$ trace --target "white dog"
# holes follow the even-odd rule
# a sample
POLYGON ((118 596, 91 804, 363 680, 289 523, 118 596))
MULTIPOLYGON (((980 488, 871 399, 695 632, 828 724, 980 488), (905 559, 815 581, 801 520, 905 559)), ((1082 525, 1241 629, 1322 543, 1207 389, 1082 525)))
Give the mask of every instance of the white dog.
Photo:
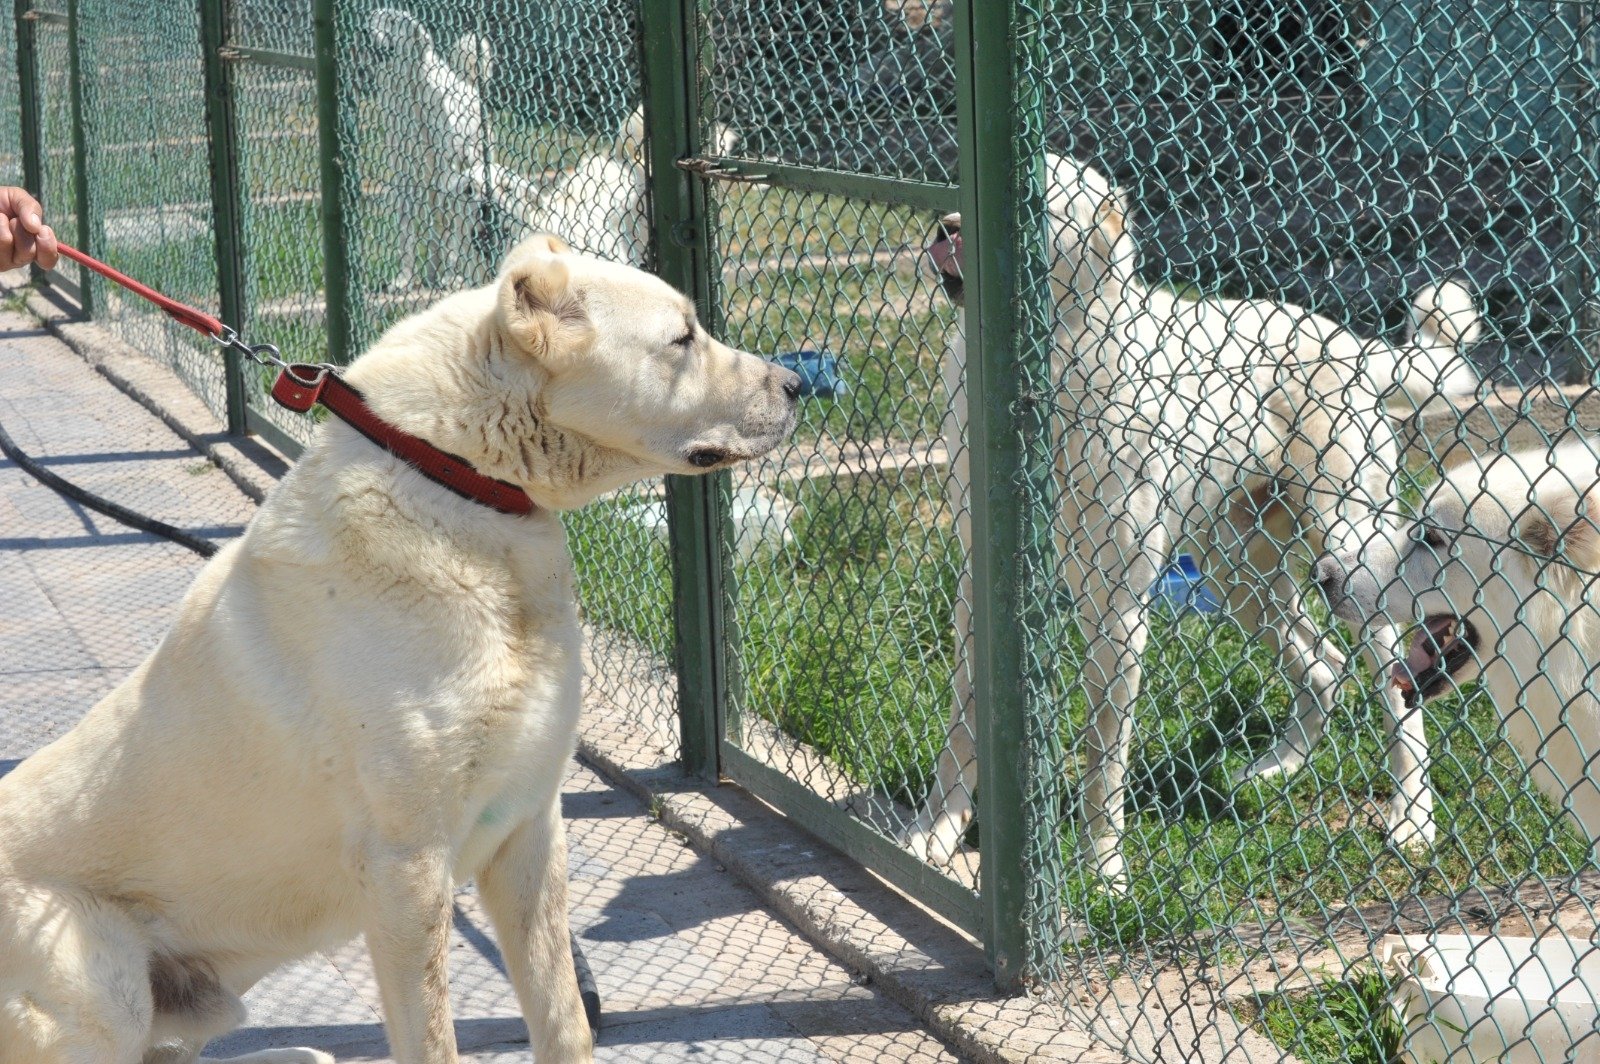
MULTIPOLYGON (((276 966, 363 933, 372 952, 393 1056, 399 1064, 444 1064, 457 1060, 446 979, 452 883, 476 878, 541 1064, 591 1061, 590 1036, 568 950, 565 849, 558 797, 579 714, 580 633, 573 574, 559 513, 643 477, 707 472, 768 451, 792 430, 799 378, 709 338, 686 298, 642 271, 573 254, 560 240, 539 236, 515 249, 496 283, 453 296, 390 329, 346 374, 381 418, 529 493, 535 512, 514 517, 461 498, 339 421, 330 418, 239 539, 208 562, 158 650, 71 731, 0 780, 0 1063, 19 1064, 193 1064, 203 1044, 241 1020, 240 994, 276 966)), ((254 1063, 329 1061, 313 1050, 272 1050, 237 1059, 254 1063)))
MULTIPOLYGON (((610 152, 587 154, 550 189, 531 190, 524 184, 512 196, 523 205, 518 210, 528 232, 562 232, 589 254, 639 266, 648 266, 650 231, 647 173, 644 155, 647 145, 644 111, 641 107, 630 114, 617 132, 610 152)), ((728 156, 736 150, 740 138, 726 126, 716 122, 712 128, 712 144, 717 155, 728 156)))
POLYGON ((387 153, 396 163, 388 197, 398 226, 399 270, 389 285, 396 289, 441 287, 459 282, 470 273, 462 259, 473 245, 486 214, 494 209, 494 146, 480 89, 491 73, 493 58, 489 43, 471 33, 457 40, 454 66, 437 52, 431 34, 413 14, 396 8, 378 8, 368 15, 368 30, 380 60, 374 97, 386 120, 387 153))
MULTIPOLYGON (((1431 286, 1418 297, 1414 343, 1402 348, 1358 338, 1337 324, 1290 304, 1216 299, 1185 301, 1139 280, 1124 196, 1094 169, 1051 155, 1049 211, 1058 378, 1076 410, 1057 438, 1064 570, 1088 644, 1082 675, 1091 705, 1084 790, 1087 850, 1111 883, 1121 882, 1127 763, 1148 629, 1146 592, 1176 547, 1213 556, 1210 574, 1225 592, 1228 611, 1249 633, 1261 633, 1278 653, 1295 691, 1295 721, 1273 750, 1241 774, 1242 779, 1297 769, 1318 740, 1346 671, 1344 657, 1309 618, 1286 557, 1299 547, 1309 558, 1325 546, 1359 544, 1383 527, 1383 510, 1393 497, 1397 450, 1383 404, 1401 387, 1420 401, 1433 394, 1436 372, 1461 389, 1471 371, 1456 348, 1477 333, 1476 313, 1458 285, 1431 286)), ((951 722, 932 793, 903 840, 920 857, 938 862, 950 858, 971 815, 976 776, 971 685, 964 657, 970 630, 971 577, 963 572, 955 620, 959 648, 951 722)), ((1386 817, 1397 845, 1431 843, 1433 828, 1421 719, 1383 689, 1393 729, 1389 763, 1398 788, 1386 817)), ((951 495, 963 544, 971 545, 965 444, 964 342, 959 331, 945 361, 951 495)), ((951 215, 930 251, 952 293, 959 295, 959 217, 951 215)))
MULTIPOLYGON (((548 187, 499 161, 481 91, 491 74, 494 56, 489 42, 469 32, 456 41, 453 63, 440 56, 426 27, 408 11, 380 7, 368 16, 368 30, 383 62, 376 89, 376 105, 390 115, 390 154, 399 162, 391 190, 392 209, 399 226, 399 269, 389 286, 394 289, 433 288, 458 282, 472 273, 463 258, 468 249, 517 241, 537 232, 560 232, 587 254, 641 267, 648 265, 651 230, 645 153, 646 125, 642 107, 627 116, 607 150, 587 153, 548 187)), ((712 126, 712 145, 718 156, 732 155, 740 138, 720 122, 712 126)))
POLYGON ((1457 467, 1431 491, 1418 522, 1361 550, 1323 557, 1312 572, 1339 616, 1358 624, 1420 622, 1391 678, 1412 705, 1434 698, 1481 676, 1535 784, 1600 853, 1600 713, 1594 670, 1600 659, 1600 611, 1595 594, 1600 564, 1600 443, 1578 442, 1554 448, 1491 456, 1457 467))

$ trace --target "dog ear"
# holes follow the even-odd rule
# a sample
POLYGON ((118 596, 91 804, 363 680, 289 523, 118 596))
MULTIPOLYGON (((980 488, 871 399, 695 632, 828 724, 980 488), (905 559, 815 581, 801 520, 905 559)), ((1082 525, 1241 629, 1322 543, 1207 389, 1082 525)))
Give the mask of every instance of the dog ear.
POLYGON ((1600 527, 1591 511, 1600 506, 1600 494, 1581 494, 1573 489, 1534 503, 1531 514, 1520 523, 1519 536, 1527 547, 1541 557, 1561 561, 1572 568, 1587 572, 1600 572, 1600 527))
MULTIPOLYGON (((569 269, 559 258, 549 254, 523 254, 503 274, 498 295, 498 312, 501 328, 516 345, 553 370, 565 358, 589 347, 595 333, 581 295, 571 287, 569 269)), ((567 247, 552 236, 550 249, 567 247)))
POLYGON ((561 237, 547 233, 540 233, 529 236, 519 243, 507 257, 511 260, 519 258, 526 254, 548 254, 555 255, 571 253, 573 249, 561 237))

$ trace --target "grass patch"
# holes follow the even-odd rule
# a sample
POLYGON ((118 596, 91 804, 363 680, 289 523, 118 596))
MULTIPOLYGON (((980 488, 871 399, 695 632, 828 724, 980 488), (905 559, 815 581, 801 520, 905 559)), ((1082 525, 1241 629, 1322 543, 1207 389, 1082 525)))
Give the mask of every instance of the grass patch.
POLYGON ((1348 980, 1320 984, 1304 991, 1265 998, 1255 1024, 1277 1043, 1308 1064, 1395 1064, 1399 1059, 1407 1031, 1402 1020, 1389 1005, 1393 982, 1381 972, 1367 968, 1352 974, 1348 980))

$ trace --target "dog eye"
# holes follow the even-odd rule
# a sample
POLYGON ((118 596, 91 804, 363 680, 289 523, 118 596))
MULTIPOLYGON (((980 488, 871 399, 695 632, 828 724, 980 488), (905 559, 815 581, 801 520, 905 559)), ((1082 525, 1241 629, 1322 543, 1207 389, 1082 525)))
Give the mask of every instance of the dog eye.
POLYGON ((691 345, 695 339, 696 333, 695 329, 692 327, 681 336, 672 342, 674 346, 687 347, 691 345))

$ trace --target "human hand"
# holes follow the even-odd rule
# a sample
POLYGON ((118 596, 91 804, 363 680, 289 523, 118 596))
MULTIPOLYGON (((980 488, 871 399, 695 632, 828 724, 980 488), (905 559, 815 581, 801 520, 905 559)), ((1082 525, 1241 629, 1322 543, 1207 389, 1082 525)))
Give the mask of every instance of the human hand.
POLYGON ((53 230, 43 222, 43 210, 39 203, 23 189, 15 186, 0 186, 0 271, 6 271, 35 262, 43 269, 52 269, 58 261, 57 241, 53 230))

